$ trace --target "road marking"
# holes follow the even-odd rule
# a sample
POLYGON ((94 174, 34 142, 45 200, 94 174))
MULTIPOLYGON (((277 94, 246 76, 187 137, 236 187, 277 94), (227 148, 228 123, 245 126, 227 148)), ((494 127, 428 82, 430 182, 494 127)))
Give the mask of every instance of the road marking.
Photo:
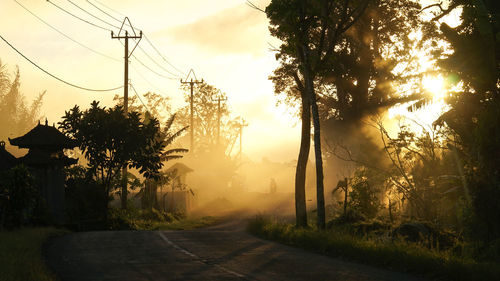
POLYGON ((225 272, 236 276, 237 277, 241 278, 245 278, 245 276, 236 272, 226 268, 218 264, 211 264, 207 262, 208 261, 202 259, 196 255, 179 246, 168 239, 162 232, 158 232, 160 237, 168 244, 170 245, 177 250, 178 250, 183 253, 196 259, 206 265, 213 266, 225 272))

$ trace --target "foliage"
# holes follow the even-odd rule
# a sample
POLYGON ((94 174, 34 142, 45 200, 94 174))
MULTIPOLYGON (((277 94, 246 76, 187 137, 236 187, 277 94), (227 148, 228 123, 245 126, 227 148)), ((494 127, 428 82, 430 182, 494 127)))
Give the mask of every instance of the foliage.
POLYGON ((496 263, 477 262, 470 258, 454 255, 452 251, 439 251, 418 245, 397 240, 377 239, 366 236, 364 237, 354 236, 350 233, 336 228, 326 231, 322 231, 315 229, 299 229, 289 224, 272 222, 268 217, 258 216, 250 221, 247 230, 252 233, 261 237, 335 257, 341 257, 377 266, 393 268, 414 273, 424 274, 432 278, 437 278, 447 280, 497 280, 500 276, 500 269, 496 263))
POLYGON ((367 176, 367 169, 359 169, 355 174, 350 184, 352 189, 349 194, 350 200, 350 207, 354 210, 360 213, 367 218, 372 218, 376 216, 378 212, 380 207, 380 203, 379 196, 380 190, 377 189, 375 185, 372 184, 367 176))
MULTIPOLYGON (((157 118, 162 124, 167 122, 171 115, 170 98, 161 95, 153 92, 148 92, 143 94, 144 100, 140 99, 138 95, 130 96, 129 95, 128 106, 129 111, 134 111, 141 112, 144 116, 147 111, 149 115, 157 118)), ((115 95, 113 99, 117 105, 123 106, 123 96, 115 95)))
POLYGON ((141 210, 129 207, 128 209, 111 209, 108 224, 108 229, 117 230, 188 230, 202 227, 210 225, 218 221, 213 217, 187 218, 183 215, 174 213, 174 214, 161 211, 154 209, 147 209, 141 210))
MULTIPOLYGON (((238 135, 238 119, 232 118, 230 110, 227 104, 227 94, 223 92, 215 87, 205 82, 197 85, 194 89, 193 100, 193 119, 194 141, 195 146, 192 153, 210 153, 216 151, 228 156, 232 154, 238 135), (218 127, 218 118, 220 118, 220 134, 219 141, 217 137, 218 127), (220 99, 220 116, 219 113, 219 103, 216 99, 220 99)), ((187 105, 178 111, 178 123, 182 126, 190 126, 190 94, 186 92, 185 99, 187 105)), ((187 144, 190 136, 186 135, 182 143, 187 144)), ((184 90, 188 91, 188 86, 184 85, 184 90)))
MULTIPOLYGON (((183 131, 174 134, 162 133, 157 119, 153 117, 141 118, 139 113, 135 111, 129 112, 125 118, 122 107, 118 106, 111 108, 100 107, 98 102, 94 101, 89 109, 82 111, 76 106, 66 113, 59 127, 65 134, 76 139, 88 162, 89 172, 96 181, 105 188, 107 195, 116 187, 112 183, 120 177, 120 172, 123 167, 135 168, 147 178, 159 177, 159 170, 162 166, 162 156, 170 159, 177 156, 171 154, 181 151, 172 150, 165 152, 165 146, 170 143, 165 143, 165 135, 173 139, 183 131)), ((173 122, 172 116, 169 125, 173 122)))
POLYGON ((23 165, 14 167, 9 170, 0 173, 0 230, 5 226, 10 228, 24 225, 34 219, 39 197, 38 191, 33 184, 33 180, 27 169, 23 165))
POLYGON ((31 104, 26 104, 25 97, 20 91, 20 73, 18 68, 16 70, 14 79, 11 81, 7 72, 6 65, 0 61, 0 140, 6 141, 7 137, 16 137, 25 133, 33 127, 40 118, 40 111, 45 93, 46 92, 41 93, 33 100, 31 104))
POLYGON ((472 199, 472 211, 468 217, 469 227, 475 230, 469 232, 474 240, 483 242, 482 248, 486 250, 488 243, 500 239, 500 208, 497 203, 500 199, 500 175, 498 168, 500 164, 500 109, 500 94, 499 90, 500 72, 500 57, 498 53, 500 46, 500 32, 498 27, 500 10, 499 1, 484 0, 480 1, 464 0, 452 0, 446 8, 436 5, 441 9, 437 12, 433 22, 437 25, 437 20, 460 8, 461 23, 453 28, 445 23, 441 23, 439 28, 443 39, 447 41, 454 52, 437 56, 439 68, 450 78, 450 83, 458 86, 447 100, 451 108, 436 121, 436 125, 445 125, 451 129, 454 142, 449 145, 456 154, 472 199))
POLYGON ((266 14, 270 21, 270 34, 283 42, 276 57, 282 66, 275 73, 282 74, 296 85, 290 91, 300 94, 302 111, 301 119, 302 123, 301 145, 296 174, 296 210, 297 225, 306 226, 307 222, 305 207, 305 173, 309 151, 310 122, 311 118, 314 125, 314 143, 316 167, 318 226, 325 228, 325 212, 320 121, 317 100, 317 95, 314 84, 319 73, 323 71, 328 62, 334 58, 335 47, 339 42, 339 36, 348 30, 359 18, 364 12, 369 1, 307 1, 285 0, 273 0, 266 9, 266 14))
POLYGON ((77 166, 68 167, 66 170, 65 193, 66 199, 66 211, 69 217, 69 221, 74 224, 82 224, 105 220, 107 213, 107 208, 108 204, 112 199, 109 194, 106 194, 105 190, 97 181, 93 180, 85 167, 77 165, 77 166))
POLYGON ((33 280, 48 281, 57 280, 57 277, 46 267, 42 254, 42 246, 48 238, 52 236, 65 234, 67 231, 53 228, 24 228, 20 230, 0 232, 0 271, 2 280, 33 280))

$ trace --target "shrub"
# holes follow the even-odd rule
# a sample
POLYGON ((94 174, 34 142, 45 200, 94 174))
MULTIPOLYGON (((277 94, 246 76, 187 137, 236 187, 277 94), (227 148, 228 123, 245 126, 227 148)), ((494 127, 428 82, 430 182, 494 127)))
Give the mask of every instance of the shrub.
POLYGON ((35 217, 37 205, 39 197, 38 190, 34 187, 32 178, 27 169, 22 165, 20 165, 3 172, 0 175, 0 229, 4 227, 12 228, 21 226, 33 221, 35 217))

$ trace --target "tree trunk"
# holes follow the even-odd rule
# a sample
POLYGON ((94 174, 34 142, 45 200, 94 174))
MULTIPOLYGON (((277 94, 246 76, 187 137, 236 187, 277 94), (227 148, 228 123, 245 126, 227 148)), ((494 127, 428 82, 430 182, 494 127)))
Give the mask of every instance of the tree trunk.
POLYGON ((326 222, 325 211, 324 186, 323 178, 324 180, 322 157, 321 144, 320 123, 319 118, 318 107, 316 101, 316 96, 313 89, 311 95, 312 105, 311 103, 313 121, 314 127, 314 148, 315 152, 316 174, 317 196, 317 225, 319 229, 325 229, 326 222))
POLYGON ((123 167, 125 168, 122 168, 122 178, 121 197, 121 208, 123 209, 127 209, 127 180, 127 167, 123 167))
POLYGON ((296 227, 307 227, 307 219, 306 200, 305 191, 306 171, 310 148, 311 139, 310 138, 311 123, 310 116, 310 101, 308 95, 301 90, 302 109, 301 116, 301 140, 298 160, 297 163, 295 179, 295 197, 296 219, 296 227))
POLYGON ((319 113, 316 98, 313 81, 313 77, 309 65, 309 57, 305 47, 304 49, 304 62, 305 66, 303 70, 306 93, 308 94, 311 106, 314 129, 314 149, 315 153, 316 175, 317 199, 317 225, 318 229, 325 229, 326 224, 325 211, 324 189, 324 185, 323 181, 324 177, 323 172, 322 153, 321 148, 321 137, 319 113))

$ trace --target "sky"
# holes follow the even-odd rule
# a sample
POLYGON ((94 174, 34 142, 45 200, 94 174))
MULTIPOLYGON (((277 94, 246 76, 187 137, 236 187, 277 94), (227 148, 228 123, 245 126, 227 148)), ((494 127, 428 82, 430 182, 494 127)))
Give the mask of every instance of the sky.
MULTIPOLYGON (((197 77, 220 89, 228 95, 228 104, 234 117, 242 116, 249 125, 243 132, 243 151, 251 160, 258 161, 265 157, 271 161, 288 162, 297 158, 300 140, 300 122, 292 110, 282 105, 278 106, 272 82, 267 79, 278 65, 269 45, 279 46, 279 41, 270 35, 265 14, 249 7, 244 0, 200 0, 178 1, 151 0, 143 1, 121 0, 19 0, 0 0, 0 34, 26 56, 51 73, 71 83, 90 88, 107 89, 123 85, 123 64, 124 49, 118 40, 111 38, 111 30, 118 34, 120 22, 109 16, 122 20, 127 15, 132 25, 142 30, 160 53, 162 57, 143 38, 131 57, 129 79, 140 95, 152 91, 170 98, 174 109, 185 106, 184 93, 180 88, 180 79, 185 78, 190 69, 194 69, 197 77), (88 24, 58 9, 55 5, 83 19, 109 30, 104 30, 88 24), (40 19, 59 30, 63 35, 43 23, 40 19), (40 20, 28 12, 21 5, 36 15, 40 20), (80 45, 90 47, 92 51, 80 45), (106 22, 117 27, 108 26, 106 22)), ((47 75, 25 60, 5 43, 0 40, 0 58, 12 73, 18 65, 21 73, 21 90, 29 101, 46 90, 42 114, 51 123, 58 122, 65 111, 77 104, 82 108, 87 108, 94 99, 109 107, 115 94, 123 95, 123 89, 110 92, 91 92, 73 88, 47 75)), ((428 117, 429 124, 442 112, 443 103, 425 109, 426 114, 417 111, 416 115, 428 117)), ((392 118, 408 115, 405 104, 389 112, 392 118)), ((253 0, 254 5, 264 8, 269 4, 270 0, 253 0)), ((458 14, 448 16, 447 23, 458 23, 458 14)), ((433 68, 432 64, 421 56, 426 69, 433 68)), ((423 7, 435 0, 422 0, 423 7)))
MULTIPOLYGON (((121 19, 128 16, 132 24, 142 30, 161 54, 163 58, 143 39, 138 45, 155 61, 150 60, 139 48, 132 53, 139 59, 131 58, 129 77, 132 84, 139 94, 153 91, 170 98, 175 109, 185 105, 179 80, 193 68, 197 77, 220 89, 228 95, 228 103, 235 117, 242 116, 249 125, 243 131, 243 151, 251 159, 257 161, 265 157, 273 161, 290 161, 297 157, 300 138, 299 123, 285 107, 277 107, 272 82, 267 78, 277 66, 274 55, 269 49, 269 44, 280 45, 268 32, 268 22, 264 14, 249 7, 244 0, 212 0, 168 1, 152 0, 142 1, 120 0, 49 0, 55 4, 83 19, 118 33, 119 29, 108 25, 100 20, 119 26, 119 22, 95 8, 92 3, 114 17, 121 19), (72 2, 97 17, 93 17, 75 6, 72 2), (164 58, 182 72, 181 73, 165 62, 164 58), (141 62, 152 70, 145 68, 141 62)), ((123 64, 124 48, 116 39, 112 39, 110 32, 90 25, 64 12, 45 0, 16 0, 22 5, 43 20, 71 38, 106 56, 94 53, 57 32, 21 7, 15 0, 0 0, 0 34, 27 57, 54 75, 76 85, 97 89, 108 89, 123 85, 123 64)), ((0 58, 12 73, 17 65, 21 73, 21 90, 29 102, 40 93, 46 91, 41 114, 51 123, 58 122, 65 111, 71 108, 76 104, 83 108, 89 107, 91 101, 96 100, 108 106, 113 104, 112 99, 115 94, 123 95, 123 89, 110 92, 90 92, 71 87, 47 75, 28 62, 6 44, 0 40, 0 58)), ((271 0, 255 0, 255 4, 264 8, 271 0)))

